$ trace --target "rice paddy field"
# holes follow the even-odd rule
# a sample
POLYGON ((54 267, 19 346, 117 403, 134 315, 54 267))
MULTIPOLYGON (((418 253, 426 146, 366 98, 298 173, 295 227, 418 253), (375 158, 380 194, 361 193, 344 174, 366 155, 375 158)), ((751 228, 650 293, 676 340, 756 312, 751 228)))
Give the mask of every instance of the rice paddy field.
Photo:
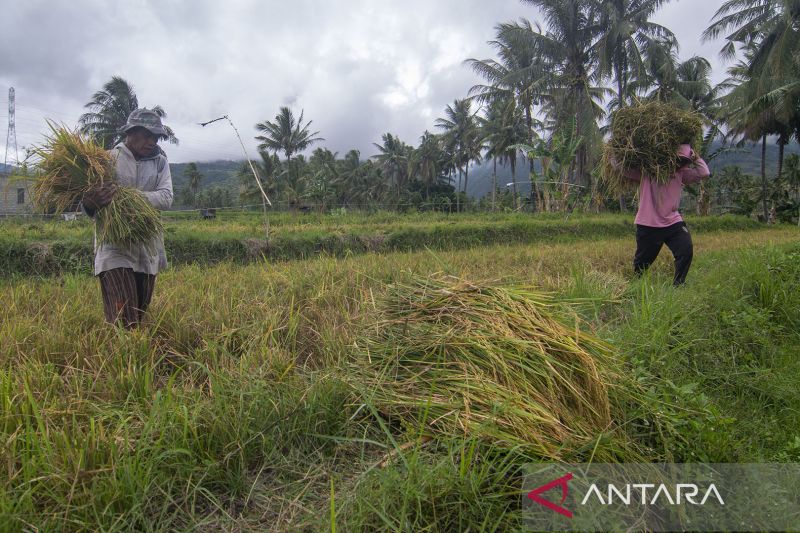
MULTIPOLYGON (((16 268, 12 257, 33 247, 83 246, 93 233, 86 223, 0 221, 5 258, 0 295, 0 531, 525 531, 520 515, 522 466, 535 461, 800 462, 800 230, 793 226, 764 226, 736 218, 691 219, 696 257, 685 287, 672 288, 671 257, 666 248, 647 276, 635 279, 630 265, 634 246, 632 217, 575 215, 570 219, 524 215, 379 215, 275 215, 270 218, 270 238, 305 235, 310 244, 295 256, 230 257, 187 254, 159 277, 147 321, 140 330, 127 331, 104 324, 99 287, 78 256, 51 269, 16 268), (383 237, 382 245, 358 247, 340 236, 383 237), (347 244, 331 251, 319 244, 332 234, 347 244)), ((230 214, 210 223, 167 217, 167 243, 187 238, 196 249, 215 240, 267 239, 260 215, 230 214)))

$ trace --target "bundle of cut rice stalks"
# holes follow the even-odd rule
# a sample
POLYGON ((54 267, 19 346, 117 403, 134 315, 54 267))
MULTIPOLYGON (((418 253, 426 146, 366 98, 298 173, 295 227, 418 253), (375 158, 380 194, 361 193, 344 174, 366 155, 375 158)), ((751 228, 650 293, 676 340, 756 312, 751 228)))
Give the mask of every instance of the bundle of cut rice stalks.
POLYGON ((622 384, 617 360, 608 344, 579 328, 576 316, 570 317, 550 296, 533 290, 479 285, 451 277, 436 277, 394 285, 374 327, 359 344, 349 374, 369 402, 385 416, 409 430, 434 436, 477 437, 510 447, 522 447, 545 458, 559 459, 582 448, 591 451, 601 437, 615 433, 609 389, 622 384))
POLYGON ((601 164, 601 168, 603 179, 612 191, 622 191, 637 183, 625 178, 623 172, 629 170, 638 170, 655 181, 662 184, 668 183, 678 168, 677 150, 681 144, 691 144, 696 148, 702 141, 702 117, 696 112, 680 109, 670 104, 658 102, 650 102, 620 109, 613 114, 611 125, 611 138, 605 146, 601 164))
MULTIPOLYGON (((79 133, 51 125, 52 134, 47 137, 43 145, 36 148, 38 174, 34 187, 33 201, 35 206, 44 212, 58 214, 77 207, 85 194, 96 187, 109 183, 115 183, 113 158, 103 147, 79 133)), ((98 244, 109 244, 128 249, 137 243, 152 246, 153 239, 164 230, 159 213, 139 191, 133 188, 117 186, 112 202, 96 214, 98 244)))

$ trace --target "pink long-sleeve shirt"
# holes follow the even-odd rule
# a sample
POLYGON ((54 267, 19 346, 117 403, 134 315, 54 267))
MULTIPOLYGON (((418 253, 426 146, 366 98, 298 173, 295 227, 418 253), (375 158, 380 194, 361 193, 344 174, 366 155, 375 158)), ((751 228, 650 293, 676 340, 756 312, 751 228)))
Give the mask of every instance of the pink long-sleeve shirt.
POLYGON ((709 169, 704 159, 698 158, 695 162, 693 167, 689 166, 679 169, 666 185, 659 184, 647 176, 643 176, 639 170, 629 170, 624 173, 628 179, 640 182, 639 191, 639 206, 634 224, 658 228, 670 226, 683 220, 678 210, 680 202, 683 185, 695 183, 711 175, 709 169))

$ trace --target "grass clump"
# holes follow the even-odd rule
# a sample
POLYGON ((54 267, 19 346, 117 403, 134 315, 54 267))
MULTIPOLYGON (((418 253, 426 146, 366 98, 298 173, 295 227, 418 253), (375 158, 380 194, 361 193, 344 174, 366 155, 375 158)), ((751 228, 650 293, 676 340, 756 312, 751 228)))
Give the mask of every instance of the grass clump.
POLYGON ((620 109, 613 114, 611 125, 611 138, 605 147, 601 164, 601 170, 604 179, 612 189, 621 190, 629 187, 632 182, 624 176, 623 171, 637 170, 660 184, 667 184, 678 168, 679 162, 676 153, 681 144, 692 144, 697 146, 702 137, 702 117, 694 111, 680 109, 670 104, 659 102, 650 102, 620 109))
POLYGON ((474 437, 511 447, 520 446, 544 458, 562 459, 566 452, 584 447, 604 433, 613 431, 612 410, 607 389, 620 380, 613 352, 607 344, 564 319, 555 302, 548 295, 527 289, 496 287, 471 283, 457 278, 435 277, 396 284, 390 291, 385 312, 363 345, 351 374, 367 386, 369 399, 386 417, 410 429, 440 437, 474 437))
MULTIPOLYGON (((470 531, 493 532, 522 531, 524 516, 518 503, 526 494, 521 488, 525 465, 534 460, 519 450, 500 449, 484 442, 468 438, 443 440, 426 447, 418 447, 406 453, 403 462, 398 461, 386 468, 376 468, 364 474, 350 491, 345 491, 338 497, 336 522, 343 532, 387 532, 410 531, 441 532, 470 531)), ((320 524, 315 531, 326 530, 325 524, 320 524)))
MULTIPOLYGON (((115 182, 113 157, 100 145, 89 138, 63 128, 58 128, 50 124, 52 134, 47 137, 44 144, 34 151, 39 158, 38 165, 39 175, 34 186, 33 200, 36 207, 45 212, 57 214, 77 209, 84 195, 103 184, 115 182)), ((129 250, 134 244, 145 243, 150 244, 164 230, 159 213, 135 188, 117 186, 112 202, 106 207, 98 211, 95 218, 98 230, 97 237, 100 244, 108 243, 129 250)))

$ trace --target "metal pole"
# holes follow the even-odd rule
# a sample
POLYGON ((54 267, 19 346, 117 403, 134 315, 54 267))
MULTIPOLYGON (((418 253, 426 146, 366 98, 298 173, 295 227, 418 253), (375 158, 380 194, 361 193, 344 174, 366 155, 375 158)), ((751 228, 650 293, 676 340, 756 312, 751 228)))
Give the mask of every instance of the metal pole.
POLYGON ((255 179, 257 185, 266 203, 272 208, 272 204, 262 186, 257 172, 250 159, 242 139, 236 127, 228 115, 224 115, 224 116, 199 124, 204 127, 209 124, 225 119, 233 129, 240 143, 241 147, 255 179))
POLYGON ((223 116, 204 123, 199 124, 204 127, 209 124, 225 119, 230 124, 236 135, 258 187, 263 197, 262 205, 264 217, 266 238, 269 239, 270 226, 267 211, 267 204, 272 208, 272 203, 269 199, 261 184, 258 174, 248 154, 242 139, 236 127, 227 114, 223 116))

